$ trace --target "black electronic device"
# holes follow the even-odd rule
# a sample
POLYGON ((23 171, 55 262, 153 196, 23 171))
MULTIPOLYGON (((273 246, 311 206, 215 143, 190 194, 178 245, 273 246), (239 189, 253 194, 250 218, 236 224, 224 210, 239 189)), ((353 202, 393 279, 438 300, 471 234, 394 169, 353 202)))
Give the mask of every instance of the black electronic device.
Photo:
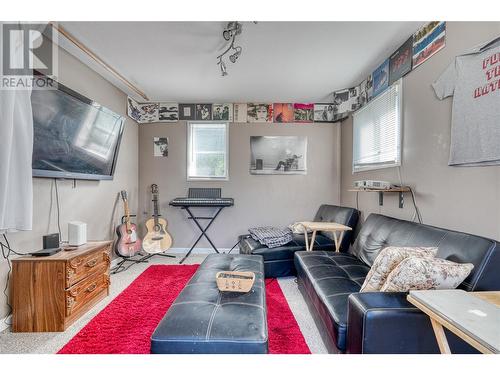
POLYGON ((62 250, 58 247, 56 248, 54 248, 44 249, 30 253, 31 256, 40 257, 50 256, 55 254, 62 250))
POLYGON ((52 234, 44 235, 43 238, 43 249, 49 249, 58 248, 60 244, 59 234, 58 233, 54 233, 52 234))
MULTIPOLYGON (((38 90, 33 90, 31 97, 34 139, 32 159, 33 176, 38 177, 101 180, 113 178, 125 119, 121 116, 88 98, 55 81, 51 81, 45 87, 38 90)), ((43 76, 37 79, 49 79, 43 76)))

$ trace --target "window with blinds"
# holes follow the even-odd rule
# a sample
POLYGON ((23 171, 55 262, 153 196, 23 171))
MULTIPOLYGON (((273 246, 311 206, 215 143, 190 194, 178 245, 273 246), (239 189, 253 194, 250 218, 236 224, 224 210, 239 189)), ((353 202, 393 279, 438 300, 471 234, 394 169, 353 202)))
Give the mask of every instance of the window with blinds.
POLYGON ((187 174, 188 180, 228 180, 228 145, 229 141, 228 134, 228 123, 190 123, 188 125, 188 163, 187 174))
POLYGON ((353 114, 353 171, 354 172, 397 166, 401 165, 401 140, 402 118, 402 79, 396 82, 384 92, 370 102, 364 107, 353 114))

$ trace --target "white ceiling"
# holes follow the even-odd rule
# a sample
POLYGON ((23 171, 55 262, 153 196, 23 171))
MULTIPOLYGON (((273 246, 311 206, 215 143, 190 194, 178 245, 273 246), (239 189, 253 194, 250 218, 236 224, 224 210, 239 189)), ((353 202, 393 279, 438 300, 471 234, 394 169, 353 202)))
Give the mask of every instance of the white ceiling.
MULTIPOLYGON (((243 47, 243 53, 235 64, 226 62, 229 75, 222 78, 216 57, 226 46, 221 34, 226 22, 61 22, 62 26, 81 42, 144 92, 153 101, 196 102, 250 102, 254 101, 275 102, 316 102, 330 99, 330 92, 357 84, 412 34, 423 22, 243 22, 243 32, 236 42, 243 47)), ((64 40, 60 40, 60 45, 75 55, 130 95, 144 101, 64 40)))

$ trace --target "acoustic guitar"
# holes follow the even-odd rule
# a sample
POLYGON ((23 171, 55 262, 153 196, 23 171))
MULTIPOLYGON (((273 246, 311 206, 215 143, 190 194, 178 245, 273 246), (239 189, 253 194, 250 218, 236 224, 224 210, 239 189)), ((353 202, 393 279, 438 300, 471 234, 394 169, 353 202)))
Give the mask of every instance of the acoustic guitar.
POLYGON ((154 183, 151 188, 153 199, 154 212, 153 217, 146 222, 147 233, 143 240, 143 249, 148 253, 155 254, 167 251, 172 246, 172 239, 170 235, 167 231, 167 221, 163 218, 160 217, 159 207, 158 203, 159 197, 158 186, 154 183))
POLYGON ((116 228, 116 232, 118 236, 118 239, 115 244, 115 251, 119 256, 126 257, 131 257, 135 255, 141 251, 142 242, 137 235, 137 229, 136 224, 132 223, 130 219, 130 213, 128 204, 127 193, 126 191, 122 190, 120 194, 123 201, 124 209, 125 213, 124 218, 124 222, 116 228))

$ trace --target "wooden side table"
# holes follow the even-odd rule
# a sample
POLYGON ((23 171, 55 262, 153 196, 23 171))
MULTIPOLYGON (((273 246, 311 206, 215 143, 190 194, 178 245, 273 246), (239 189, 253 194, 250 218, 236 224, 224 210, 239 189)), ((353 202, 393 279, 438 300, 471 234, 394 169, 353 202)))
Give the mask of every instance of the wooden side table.
POLYGON ((111 259, 111 241, 97 241, 88 243, 73 250, 64 250, 50 256, 45 257, 23 256, 12 260, 12 282, 13 332, 59 332, 63 331, 105 297, 109 295, 109 271, 111 259))
POLYGON ((462 290, 430 290, 426 291, 410 291, 407 300, 429 316, 441 354, 452 354, 444 331, 445 327, 482 353, 487 354, 500 353, 500 291, 484 292, 466 292, 462 290))
POLYGON ((352 228, 338 223, 330 222, 300 222, 304 227, 304 232, 306 248, 306 251, 313 251, 314 243, 317 231, 331 232, 335 243, 335 248, 336 252, 340 252, 340 247, 345 232, 353 229, 352 228), (308 230, 312 231, 311 241, 309 244, 308 235, 308 230))

